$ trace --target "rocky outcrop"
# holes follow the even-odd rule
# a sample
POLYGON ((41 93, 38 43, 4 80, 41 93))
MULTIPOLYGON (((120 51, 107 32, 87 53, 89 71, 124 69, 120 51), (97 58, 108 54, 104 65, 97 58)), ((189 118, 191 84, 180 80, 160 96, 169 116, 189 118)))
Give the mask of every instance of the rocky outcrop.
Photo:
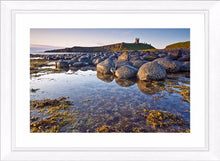
POLYGON ((166 70, 163 68, 164 67, 156 62, 149 62, 144 64, 140 67, 140 68, 137 74, 139 79, 142 80, 161 80, 165 78, 166 76, 166 70))
POLYGON ((117 78, 122 79, 127 79, 131 78, 136 77, 137 71, 139 71, 135 68, 129 65, 124 65, 126 66, 122 66, 116 70, 115 74, 117 78))
POLYGON ((97 71, 98 73, 107 74, 114 74, 115 69, 114 65, 115 66, 113 61, 110 59, 105 59, 107 60, 100 62, 102 63, 97 64, 97 71))

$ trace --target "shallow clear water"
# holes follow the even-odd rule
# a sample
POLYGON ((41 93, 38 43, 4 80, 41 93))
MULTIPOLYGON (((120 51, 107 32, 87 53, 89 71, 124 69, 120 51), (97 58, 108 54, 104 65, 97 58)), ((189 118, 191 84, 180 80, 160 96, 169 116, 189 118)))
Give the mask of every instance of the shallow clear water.
MULTIPOLYGON (((69 96, 69 100, 73 101, 75 106, 79 112, 79 117, 75 124, 80 124, 82 128, 72 128, 76 125, 67 125, 61 130, 71 132, 84 132, 93 131, 92 126, 90 130, 82 125, 85 124, 89 121, 98 124, 99 126, 104 125, 110 125, 121 120, 134 121, 136 121, 133 114, 142 107, 148 107, 149 109, 166 111, 179 116, 189 124, 190 113, 184 111, 190 111, 190 103, 182 100, 182 96, 178 93, 169 93, 166 89, 166 83, 171 81, 179 84, 189 86, 189 85, 184 82, 189 82, 189 78, 184 77, 184 74, 176 74, 171 77, 174 79, 168 79, 158 85, 142 81, 130 80, 122 80, 114 79, 114 76, 109 76, 97 75, 97 71, 73 71, 69 70, 68 72, 62 73, 54 73, 31 78, 30 88, 39 89, 35 92, 31 92, 31 100, 48 98, 52 99, 64 96, 69 96), (112 123, 111 120, 115 120, 112 123)), ((33 111, 32 115, 41 115, 34 113, 33 111)), ((140 124, 145 125, 141 121, 140 124)))

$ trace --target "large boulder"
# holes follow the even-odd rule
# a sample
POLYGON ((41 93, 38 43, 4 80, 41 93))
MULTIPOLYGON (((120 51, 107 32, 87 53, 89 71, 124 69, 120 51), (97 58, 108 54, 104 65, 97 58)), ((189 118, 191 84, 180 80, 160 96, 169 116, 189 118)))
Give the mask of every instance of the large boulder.
POLYGON ((113 61, 111 59, 107 59, 101 62, 102 63, 97 64, 97 71, 98 73, 107 74, 114 74, 115 69, 114 65, 115 66, 113 61))
POLYGON ((119 55, 118 60, 127 60, 128 61, 130 57, 128 53, 129 52, 124 52, 120 57, 119 55))
POLYGON ((180 64, 176 61, 171 60, 167 58, 159 58, 153 61, 156 62, 163 66, 168 73, 175 73, 180 71, 180 64))
POLYGON ((55 63, 57 68, 64 68, 69 67, 69 63, 66 61, 64 61, 63 59, 55 63))
POLYGON ((127 79, 131 78, 136 77, 136 76, 138 69, 135 68, 129 65, 124 65, 126 66, 122 66, 116 70, 115 74, 117 78, 122 79, 127 79))
POLYGON ((139 79, 142 80, 161 80, 165 78, 166 76, 166 71, 163 66, 159 64, 156 62, 150 62, 143 64, 139 69, 139 70, 137 74, 139 79))
POLYGON ((151 53, 147 53, 144 55, 142 57, 143 60, 151 61, 159 57, 158 56, 158 55, 154 54, 156 53, 149 52, 151 53))
POLYGON ((181 62, 180 65, 180 71, 183 72, 189 72, 190 70, 190 62, 188 61, 184 62, 181 62))

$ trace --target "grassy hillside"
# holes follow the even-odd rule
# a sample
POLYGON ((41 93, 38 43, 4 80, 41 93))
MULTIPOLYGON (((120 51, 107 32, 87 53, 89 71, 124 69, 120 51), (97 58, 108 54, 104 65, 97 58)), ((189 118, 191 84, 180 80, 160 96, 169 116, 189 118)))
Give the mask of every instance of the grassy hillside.
POLYGON ((186 41, 188 42, 181 42, 173 44, 166 46, 165 50, 166 49, 173 49, 186 48, 190 48, 190 41, 186 41))
POLYGON ((130 43, 125 43, 121 42, 123 43, 111 44, 113 45, 108 45, 97 47, 76 47, 60 49, 45 51, 46 52, 88 52, 109 51, 131 51, 140 50, 155 49, 151 44, 139 43, 140 44, 130 43))
POLYGON ((136 50, 142 50, 151 49, 155 49, 152 45, 148 44, 138 43, 140 44, 130 43, 123 43, 119 44, 119 47, 115 47, 111 49, 114 51, 121 51, 136 50))

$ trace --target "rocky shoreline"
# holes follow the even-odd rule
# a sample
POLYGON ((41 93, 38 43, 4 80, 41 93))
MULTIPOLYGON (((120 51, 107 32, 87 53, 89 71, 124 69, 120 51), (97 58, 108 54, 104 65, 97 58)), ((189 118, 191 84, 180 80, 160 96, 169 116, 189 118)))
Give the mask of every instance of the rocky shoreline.
POLYGON ((55 64, 57 69, 67 69, 65 70, 72 69, 77 70, 82 68, 91 69, 95 67, 98 73, 103 75, 107 74, 113 75, 119 79, 126 79, 137 78, 140 80, 149 81, 153 81, 162 80, 166 78, 167 73, 190 72, 190 51, 189 47, 184 49, 167 49, 142 52, 144 51, 137 51, 115 52, 107 52, 85 53, 75 54, 39 55, 31 55, 31 57, 41 57, 41 59, 52 61, 56 61, 55 64))

